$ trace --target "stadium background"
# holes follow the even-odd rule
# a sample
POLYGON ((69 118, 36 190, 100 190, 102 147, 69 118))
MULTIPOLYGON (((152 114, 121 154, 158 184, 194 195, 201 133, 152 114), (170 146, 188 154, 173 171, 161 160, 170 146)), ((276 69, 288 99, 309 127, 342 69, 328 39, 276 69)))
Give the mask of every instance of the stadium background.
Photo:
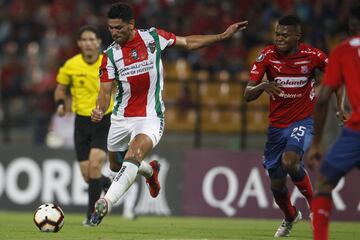
MULTIPOLYGON (((168 30, 180 35, 218 33, 224 31, 227 25, 238 20, 249 20, 248 29, 231 40, 208 48, 189 53, 174 49, 166 51, 163 60, 166 73, 164 95, 166 107, 166 131, 160 144, 155 152, 168 168, 167 174, 162 176, 166 187, 160 202, 156 203, 140 194, 137 205, 139 214, 162 214, 243 217, 281 217, 273 205, 266 178, 261 166, 261 154, 266 135, 268 98, 264 96, 254 103, 245 104, 242 95, 249 73, 249 67, 263 47, 272 42, 272 31, 277 18, 286 13, 296 13, 303 21, 304 41, 328 53, 334 45, 347 36, 347 12, 351 1, 291 0, 266 1, 204 0, 200 1, 180 0, 133 0, 132 4, 135 11, 138 29, 153 26, 168 30)), ((86 200, 82 194, 85 189, 73 163, 74 158, 70 140, 61 138, 71 136, 71 118, 59 123, 54 116, 53 92, 56 85, 55 78, 59 66, 78 51, 75 42, 76 31, 82 24, 94 24, 100 27, 104 48, 112 41, 106 27, 106 12, 110 3, 115 1, 19 0, 8 1, 4 0, 0 2, 0 117, 1 123, 0 210, 31 210, 44 201, 58 202, 67 211, 83 211, 86 200), (65 188, 46 185, 53 181, 65 188)), ((352 189, 344 187, 340 189, 338 206, 334 216, 338 219, 357 220, 360 214, 359 193, 352 189)), ((326 134, 326 146, 332 143, 340 128, 333 113, 329 118, 326 134)), ((359 172, 351 172, 348 182, 356 182, 359 178, 359 172)), ((299 200, 305 210, 304 200, 299 200)))

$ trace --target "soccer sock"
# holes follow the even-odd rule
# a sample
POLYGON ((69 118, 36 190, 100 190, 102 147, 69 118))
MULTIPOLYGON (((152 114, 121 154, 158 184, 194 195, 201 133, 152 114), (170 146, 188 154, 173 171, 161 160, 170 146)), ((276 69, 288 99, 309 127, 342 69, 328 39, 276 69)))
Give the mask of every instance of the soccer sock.
POLYGON ((95 203, 100 197, 103 185, 103 182, 101 177, 99 178, 93 179, 89 179, 88 199, 88 211, 87 216, 89 220, 91 215, 94 211, 94 207, 95 203))
POLYGON ((152 167, 149 165, 150 164, 144 161, 141 161, 141 163, 139 167, 138 173, 146 178, 148 178, 152 176, 153 172, 152 167))
POLYGON ((114 179, 110 187, 104 197, 104 198, 108 200, 109 205, 110 209, 123 195, 133 183, 135 181, 137 174, 139 166, 139 164, 134 162, 125 161, 122 167, 114 179))
POLYGON ((107 177, 103 175, 102 174, 101 179, 103 184, 103 188, 101 189, 104 189, 105 193, 109 188, 110 186, 112 181, 111 181, 110 177, 107 177))
POLYGON ((311 201, 313 196, 313 191, 311 182, 309 177, 303 167, 300 167, 299 171, 302 173, 298 174, 295 174, 298 176, 294 176, 290 175, 294 183, 302 194, 306 199, 308 203, 309 207, 311 205, 311 201), (303 177, 302 178, 298 177, 299 175, 303 177))
POLYGON ((315 240, 328 240, 328 231, 329 219, 331 214, 332 206, 332 199, 330 194, 317 194, 313 199, 311 204, 312 220, 314 239, 315 240))
POLYGON ((280 190, 270 189, 272 190, 275 201, 279 207, 283 212, 285 216, 285 220, 289 222, 293 220, 295 218, 296 214, 296 209, 291 203, 290 198, 290 194, 285 186, 284 189, 280 190))

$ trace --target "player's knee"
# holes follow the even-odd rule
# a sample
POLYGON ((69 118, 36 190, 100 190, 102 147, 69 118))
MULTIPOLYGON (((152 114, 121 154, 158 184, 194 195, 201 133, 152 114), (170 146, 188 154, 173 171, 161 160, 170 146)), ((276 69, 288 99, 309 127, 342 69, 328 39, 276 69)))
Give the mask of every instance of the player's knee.
POLYGON ((331 194, 332 191, 336 185, 337 184, 332 183, 329 179, 322 175, 320 175, 319 177, 318 175, 317 186, 318 192, 321 193, 331 194))
POLYGON ((286 152, 283 154, 282 161, 282 167, 283 167, 285 171, 289 172, 296 171, 299 166, 298 161, 298 155, 296 153, 290 152, 286 152))
POLYGON ((93 160, 95 161, 90 161, 89 168, 89 176, 90 178, 99 177, 97 176, 101 175, 102 163, 101 161, 97 161, 93 160))
POLYGON ((126 155, 124 159, 124 161, 131 161, 140 163, 143 159, 144 158, 144 154, 142 150, 139 148, 134 151, 129 151, 126 155))

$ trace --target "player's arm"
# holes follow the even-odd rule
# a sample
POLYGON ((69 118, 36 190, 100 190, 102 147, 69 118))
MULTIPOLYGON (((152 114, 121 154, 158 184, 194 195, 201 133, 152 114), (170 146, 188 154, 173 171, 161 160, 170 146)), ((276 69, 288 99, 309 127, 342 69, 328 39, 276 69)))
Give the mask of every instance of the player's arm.
POLYGON ((265 81, 260 83, 259 84, 254 81, 248 81, 248 83, 245 89, 244 93, 244 97, 247 102, 250 102, 257 99, 264 91, 273 99, 275 99, 275 95, 276 96, 280 95, 283 91, 279 88, 278 84, 274 82, 265 81))
POLYGON ((330 97, 334 90, 328 86, 324 85, 321 85, 319 93, 317 102, 315 108, 313 117, 314 119, 314 135, 312 143, 307 156, 306 161, 310 168, 317 166, 322 156, 321 146, 321 142, 324 128, 328 111, 329 101, 330 97))
POLYGON ((66 93, 67 87, 66 85, 60 84, 58 83, 55 90, 54 97, 55 102, 56 106, 56 110, 57 114, 61 117, 65 115, 66 111, 65 106, 66 93))
POLYGON ((336 93, 337 105, 337 110, 338 108, 336 115, 341 122, 342 124, 346 122, 348 118, 348 114, 345 110, 345 99, 346 95, 345 88, 343 85, 342 87, 338 88, 335 93, 336 93))
POLYGON ((91 119, 94 122, 99 122, 103 118, 104 114, 109 107, 111 99, 111 97, 113 89, 113 83, 111 82, 101 82, 100 87, 99 93, 96 105, 96 108, 92 110, 91 119))
POLYGON ((175 46, 187 49, 188 50, 192 50, 201 48, 212 44, 218 42, 231 38, 237 31, 240 31, 245 29, 248 23, 248 21, 241 21, 243 22, 238 22, 231 25, 222 33, 218 34, 210 35, 200 35, 180 36, 176 36, 176 41, 175 46))

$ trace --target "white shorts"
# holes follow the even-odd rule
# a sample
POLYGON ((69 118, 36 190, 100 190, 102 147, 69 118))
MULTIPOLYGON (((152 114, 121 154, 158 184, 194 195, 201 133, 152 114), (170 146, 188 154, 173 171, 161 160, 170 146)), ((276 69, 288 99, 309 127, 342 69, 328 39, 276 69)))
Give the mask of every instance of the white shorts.
POLYGON ((136 117, 126 118, 113 115, 111 117, 111 125, 109 130, 107 144, 108 150, 112 152, 123 151, 127 150, 130 142, 139 134, 145 134, 151 139, 153 144, 153 148, 158 144, 162 136, 164 129, 164 118, 156 118, 136 117))

